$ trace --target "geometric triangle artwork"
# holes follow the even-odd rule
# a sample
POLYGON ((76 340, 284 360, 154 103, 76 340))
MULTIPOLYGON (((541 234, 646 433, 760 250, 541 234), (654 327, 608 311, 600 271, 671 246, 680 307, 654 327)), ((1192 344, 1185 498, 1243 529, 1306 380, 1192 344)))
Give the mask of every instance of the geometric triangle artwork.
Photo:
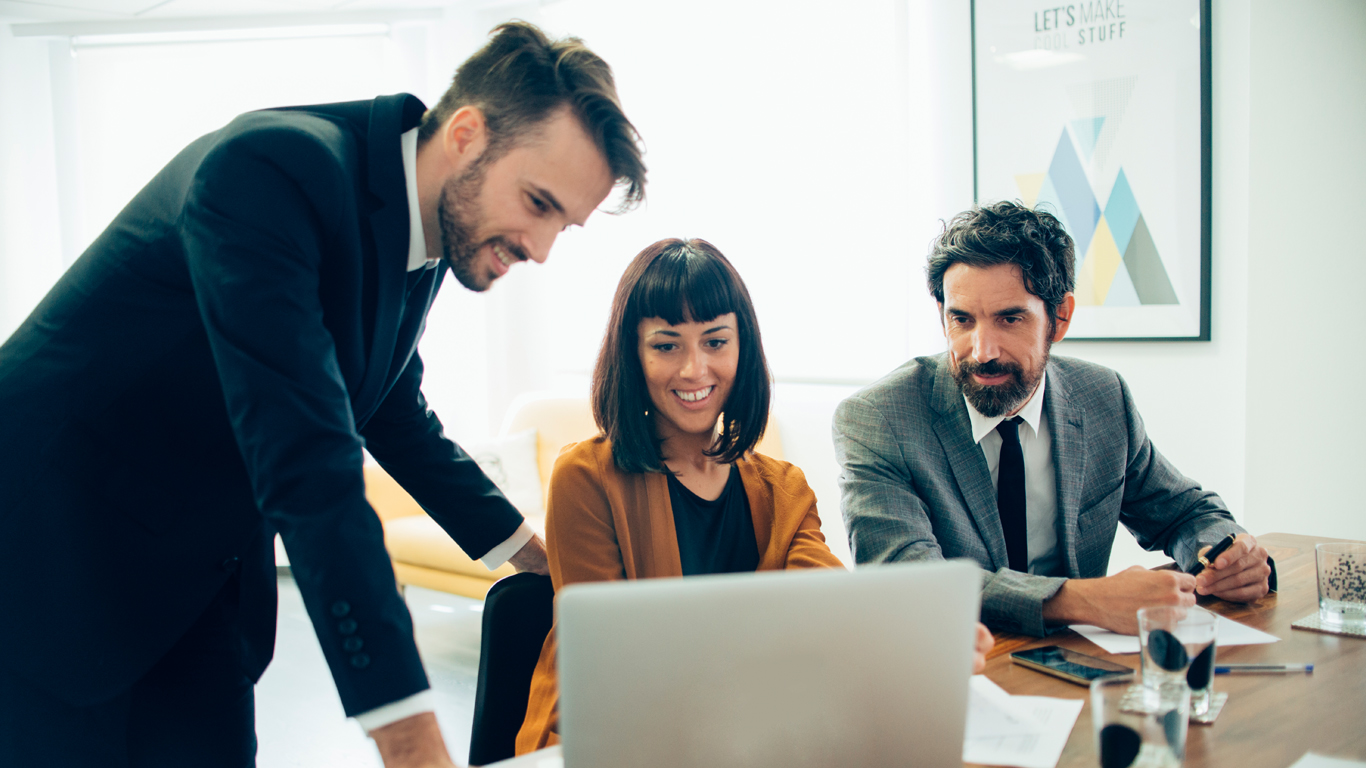
POLYGON ((1071 121, 1073 134, 1087 161, 1091 159, 1105 119, 1104 117, 1093 117, 1071 121))
MULTIPOLYGON (((1057 218, 1065 230, 1071 234, 1073 230, 1067 218, 1066 213, 1052 180, 1051 175, 1045 174, 1043 182, 1039 190, 1035 208, 1048 211, 1057 218)), ((1079 253, 1084 253, 1080 248, 1080 244, 1075 244, 1076 239, 1074 235, 1074 243, 1079 253)))
MULTIPOLYGON (((1062 132, 1047 174, 1048 178, 1044 187, 1051 185, 1061 210, 1065 213, 1067 227, 1074 239, 1076 247, 1084 252, 1089 249, 1096 225, 1101 213, 1089 180, 1068 136, 1066 128, 1062 132)), ((1044 196, 1042 190, 1040 196, 1041 202, 1044 196)))
POLYGON ((1140 214, 1139 209, 1126 175, 1121 167, 1118 173, 1105 209, 1105 216, 1108 221, 1118 249, 1122 253, 1127 249, 1129 240, 1140 214))
POLYGON ((1023 202, 1025 206, 1032 209, 1036 206, 1045 177, 1045 173, 1035 173, 1033 174, 1019 174, 1014 177, 1023 202))
POLYGON ((1115 274, 1108 291, 1103 306, 1110 307, 1130 307, 1142 305, 1140 301, 1127 269, 1119 269, 1115 274))
POLYGON ((1140 214, 1124 254, 1123 260, 1139 301, 1144 305, 1171 305, 1179 302, 1145 221, 1140 214))
POLYGON ((1085 291, 1077 290, 1077 300, 1078 306, 1096 306, 1106 304, 1109 292, 1116 274, 1123 271, 1121 256, 1110 234, 1107 221, 1103 217, 1099 220, 1098 225, 1082 264, 1082 270, 1089 285, 1085 291))
POLYGON ((1171 305, 1180 303, 1124 170, 1119 168, 1103 213, 1076 148, 1090 159, 1107 118, 1095 117, 1071 121, 1062 131, 1046 174, 1019 174, 1014 179, 1028 207, 1051 212, 1073 238, 1077 262, 1075 272, 1075 298, 1077 306, 1120 307, 1147 305, 1171 305))

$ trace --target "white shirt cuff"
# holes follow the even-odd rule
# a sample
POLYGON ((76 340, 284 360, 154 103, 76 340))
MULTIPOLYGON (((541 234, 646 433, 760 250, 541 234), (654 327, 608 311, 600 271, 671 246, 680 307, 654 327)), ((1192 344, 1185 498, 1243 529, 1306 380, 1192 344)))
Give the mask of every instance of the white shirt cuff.
POLYGON ((430 688, 405 698, 356 715, 354 718, 367 733, 405 718, 426 712, 435 712, 433 692, 430 688))
POLYGON ((525 520, 507 540, 490 550, 486 555, 481 558, 481 562, 490 570, 495 570, 505 563, 533 538, 535 532, 525 520))

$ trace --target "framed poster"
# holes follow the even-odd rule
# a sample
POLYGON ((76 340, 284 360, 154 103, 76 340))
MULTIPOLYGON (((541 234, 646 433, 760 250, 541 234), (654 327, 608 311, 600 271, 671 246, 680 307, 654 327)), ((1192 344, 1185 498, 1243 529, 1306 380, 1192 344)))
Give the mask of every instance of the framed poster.
POLYGON ((1050 211, 1060 219, 1075 241, 1077 310, 1067 338, 1100 340, 1210 340, 1210 0, 973 0, 973 35, 975 194, 978 201, 1018 200, 1050 211))

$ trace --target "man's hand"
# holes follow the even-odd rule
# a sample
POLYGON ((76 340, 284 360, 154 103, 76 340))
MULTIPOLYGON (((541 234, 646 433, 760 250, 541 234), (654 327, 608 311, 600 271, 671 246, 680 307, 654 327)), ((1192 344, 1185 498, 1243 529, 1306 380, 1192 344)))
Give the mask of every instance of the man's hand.
MULTIPOLYGON (((1218 556, 1210 567, 1206 567, 1196 578, 1196 593, 1204 595, 1211 595, 1234 602, 1249 602, 1259 599, 1268 593, 1271 568, 1268 562, 1268 551, 1257 543, 1251 534, 1240 534, 1233 545, 1218 556)), ((1203 555, 1210 547, 1199 550, 1203 555)))
POLYGON ((549 576, 549 571, 546 547, 539 535, 535 535, 516 553, 510 557, 508 562, 519 572, 529 572, 549 576))
POLYGON ((385 768, 456 768, 449 756, 434 713, 425 712, 402 719, 371 731, 369 735, 375 741, 384 764, 385 768))
POLYGON ((1074 623, 1091 624, 1123 634, 1136 635, 1138 631, 1136 613, 1139 608, 1154 606, 1193 606, 1195 602, 1196 577, 1173 570, 1148 570, 1139 566, 1133 566, 1112 576, 1094 579, 1069 579, 1052 598, 1043 603, 1044 619, 1052 623, 1074 623))
POLYGON ((985 669, 986 655, 994 645, 994 638, 986 626, 979 622, 976 626, 975 651, 974 651, 973 674, 981 673, 985 669))

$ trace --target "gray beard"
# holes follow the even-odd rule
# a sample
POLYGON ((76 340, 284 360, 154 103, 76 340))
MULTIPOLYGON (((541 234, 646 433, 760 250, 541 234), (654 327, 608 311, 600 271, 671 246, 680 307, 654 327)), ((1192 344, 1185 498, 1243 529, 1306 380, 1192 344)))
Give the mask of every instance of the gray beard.
POLYGON ((978 412, 987 417, 1003 416, 1022 406, 1034 392, 1042 378, 1048 359, 1047 349, 1042 362, 1038 370, 1025 372, 1019 364, 994 361, 979 363, 969 360, 960 360, 952 373, 966 399, 978 412), (987 376, 1008 373, 1010 377, 1005 383, 998 385, 980 385, 971 377, 974 373, 987 376))

